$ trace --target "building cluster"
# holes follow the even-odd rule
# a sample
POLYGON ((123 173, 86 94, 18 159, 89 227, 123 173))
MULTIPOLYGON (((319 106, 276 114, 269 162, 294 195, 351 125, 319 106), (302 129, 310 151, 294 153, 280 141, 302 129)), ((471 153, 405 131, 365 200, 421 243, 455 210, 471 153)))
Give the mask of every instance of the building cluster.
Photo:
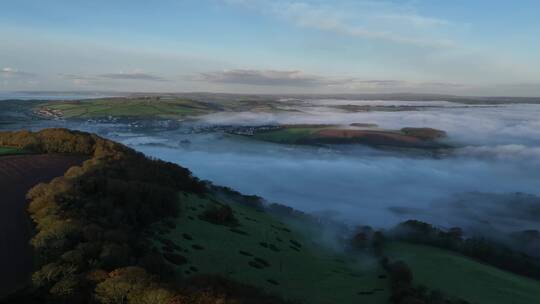
POLYGON ((271 131, 276 130, 281 128, 281 126, 275 125, 251 126, 241 126, 224 125, 220 126, 196 126, 191 129, 191 133, 203 133, 216 132, 220 132, 237 135, 248 136, 252 136, 259 132, 271 131))
POLYGON ((41 108, 35 112, 35 114, 41 117, 49 119, 53 119, 58 120, 63 119, 64 115, 62 111, 57 109, 53 109, 44 107, 45 108, 41 108))

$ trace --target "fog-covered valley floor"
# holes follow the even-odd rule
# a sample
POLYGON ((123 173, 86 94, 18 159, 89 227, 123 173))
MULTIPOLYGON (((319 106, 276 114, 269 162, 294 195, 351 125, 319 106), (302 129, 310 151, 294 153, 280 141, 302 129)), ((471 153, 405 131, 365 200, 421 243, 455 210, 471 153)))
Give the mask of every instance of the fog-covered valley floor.
POLYGON ((151 156, 177 163, 192 170, 196 176, 237 190, 246 194, 260 195, 270 202, 278 202, 308 212, 321 214, 352 224, 367 224, 379 227, 388 227, 406 219, 419 219, 445 227, 460 226, 471 232, 476 231, 540 229, 540 121, 538 117, 540 105, 519 104, 491 106, 470 106, 447 102, 426 102, 318 100, 307 102, 295 102, 288 111, 274 113, 256 112, 231 113, 227 112, 209 115, 176 130, 162 131, 134 131, 121 125, 88 123, 68 126, 95 132, 128 145, 151 156), (444 130, 449 134, 445 141, 458 148, 439 157, 418 153, 405 153, 401 151, 384 151, 361 146, 330 147, 291 146, 256 141, 219 132, 190 132, 192 125, 262 125, 276 123, 298 124, 309 123, 326 123, 348 125, 352 123, 374 123, 385 129, 399 129, 405 127, 429 127, 444 130), (351 112, 338 109, 340 105, 397 107, 388 111, 351 112))
POLYGON ((447 141, 459 148, 447 155, 435 158, 427 155, 377 150, 359 146, 354 147, 322 148, 303 146, 289 146, 259 142, 219 133, 186 134, 185 130, 148 133, 115 132, 113 128, 103 128, 101 132, 149 155, 178 163, 190 169, 201 178, 236 189, 244 193, 259 195, 271 202, 279 202, 307 212, 323 214, 351 223, 360 223, 383 227, 411 218, 425 220, 446 227, 461 226, 474 230, 500 229, 507 231, 529 229, 540 229, 540 198, 530 195, 540 195, 540 122, 537 115, 540 111, 539 105, 466 106, 444 102, 381 102, 321 100, 311 103, 306 107, 298 107, 299 112, 269 113, 221 113, 203 117, 204 124, 247 125, 278 123, 377 123, 381 128, 398 129, 404 127, 431 127, 448 131, 447 141), (347 104, 437 106, 415 111, 345 113, 326 105, 347 104))

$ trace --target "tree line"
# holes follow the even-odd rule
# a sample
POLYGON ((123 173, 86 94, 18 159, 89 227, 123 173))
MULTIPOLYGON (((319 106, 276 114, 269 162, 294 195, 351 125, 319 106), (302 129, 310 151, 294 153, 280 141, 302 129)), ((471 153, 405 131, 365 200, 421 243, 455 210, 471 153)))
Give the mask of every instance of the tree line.
POLYGON ((127 147, 92 134, 64 129, 48 129, 38 132, 23 131, 11 132, 0 132, 0 145, 16 147, 40 153, 61 153, 78 154, 88 158, 82 165, 70 168, 64 175, 48 183, 38 184, 27 193, 30 202, 28 210, 35 229, 31 241, 36 257, 36 266, 31 285, 5 299, 6 303, 93 303, 116 304, 236 303, 285 303, 280 299, 266 295, 257 289, 216 277, 200 277, 192 280, 178 281, 171 266, 152 245, 150 239, 155 233, 152 229, 152 224, 164 220, 177 217, 181 209, 180 191, 202 195, 208 191, 206 184, 193 176, 189 170, 174 164, 150 158, 127 147))
POLYGON ((455 227, 446 231, 435 227, 430 224, 415 220, 410 220, 400 224, 387 234, 394 239, 419 244, 423 244, 457 252, 479 261, 510 272, 536 279, 540 279, 540 259, 514 249, 498 241, 482 237, 465 237, 462 229, 455 227))

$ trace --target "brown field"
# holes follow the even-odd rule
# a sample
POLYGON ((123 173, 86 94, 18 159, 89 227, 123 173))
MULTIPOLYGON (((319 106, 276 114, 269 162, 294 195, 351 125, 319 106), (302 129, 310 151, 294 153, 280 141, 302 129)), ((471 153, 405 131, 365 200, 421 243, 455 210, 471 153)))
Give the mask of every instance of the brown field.
POLYGON ((317 135, 321 137, 333 138, 354 139, 360 141, 364 141, 369 142, 375 144, 391 144, 414 145, 420 143, 421 141, 419 138, 411 136, 404 135, 397 133, 386 131, 367 131, 361 130, 339 129, 326 129, 318 132, 317 131, 317 135))
POLYGON ((27 203, 25 196, 29 189, 41 182, 46 182, 56 177, 63 175, 68 168, 75 165, 81 164, 84 159, 80 156, 56 155, 28 155, 24 156, 8 156, 0 157, 0 296, 23 286, 27 282, 32 271, 33 265, 32 251, 29 245, 29 240, 31 236, 31 228, 29 218, 26 211, 27 203))

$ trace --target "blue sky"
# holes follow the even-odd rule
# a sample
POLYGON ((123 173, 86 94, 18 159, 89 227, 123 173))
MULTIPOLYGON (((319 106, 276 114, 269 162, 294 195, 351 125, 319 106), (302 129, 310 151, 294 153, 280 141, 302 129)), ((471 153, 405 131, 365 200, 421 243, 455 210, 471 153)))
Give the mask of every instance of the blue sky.
POLYGON ((373 0, 196 0, 136 0, 94 1, 62 0, 0 0, 0 90, 105 90, 128 91, 205 91, 263 93, 348 93, 403 92, 448 93, 462 95, 505 95, 540 96, 540 2, 531 0, 514 1, 454 0, 379 1, 373 0))

